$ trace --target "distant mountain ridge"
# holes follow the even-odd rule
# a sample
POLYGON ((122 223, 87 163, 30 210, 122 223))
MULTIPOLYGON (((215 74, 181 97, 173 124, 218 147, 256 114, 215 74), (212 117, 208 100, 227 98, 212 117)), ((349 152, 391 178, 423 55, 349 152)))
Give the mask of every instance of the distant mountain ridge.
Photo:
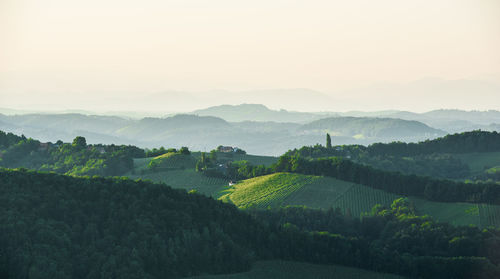
POLYGON ((266 121, 283 122, 304 123, 321 118, 322 116, 318 114, 305 112, 298 112, 283 110, 272 110, 261 104, 241 104, 239 105, 222 105, 194 111, 191 113, 201 116, 215 116, 231 122, 254 121, 266 121))
MULTIPOLYGON (((310 121, 303 124, 288 122, 284 123, 272 121, 262 122, 252 121, 230 122, 218 117, 183 114, 162 118, 144 118, 140 120, 126 119, 118 117, 72 114, 47 115, 43 114, 32 114, 30 115, 0 116, 0 125, 4 131, 16 133, 46 141, 54 142, 60 139, 66 142, 71 142, 75 136, 85 136, 88 143, 121 144, 131 144, 148 148, 164 146, 169 147, 177 147, 186 146, 195 150, 209 151, 219 145, 238 146, 253 154, 270 155, 279 155, 291 149, 306 145, 324 144, 326 132, 332 133, 334 144, 368 144, 376 142, 401 141, 418 141, 443 135, 444 132, 415 121, 388 118, 350 117, 331 117, 310 121)), ((267 110, 268 108, 251 105, 251 110, 256 108, 266 111, 276 112, 287 117, 301 115, 288 112, 267 110)), ((325 116, 317 115, 310 113, 316 117, 320 118, 325 116)))

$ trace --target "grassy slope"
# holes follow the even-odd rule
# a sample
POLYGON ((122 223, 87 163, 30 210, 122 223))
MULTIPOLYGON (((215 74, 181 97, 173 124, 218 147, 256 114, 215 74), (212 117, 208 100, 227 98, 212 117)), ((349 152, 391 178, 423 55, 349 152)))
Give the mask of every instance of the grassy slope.
POLYGON ((257 262, 249 272, 225 275, 215 275, 191 277, 193 279, 265 279, 269 278, 278 279, 282 278, 285 279, 306 278, 329 279, 334 278, 351 279, 400 279, 405 278, 396 275, 381 273, 348 267, 333 265, 318 265, 298 262, 282 261, 260 261, 262 262, 257 262))
MULTIPOLYGON (((241 208, 258 208, 277 207, 291 205, 301 205, 313 208, 339 208, 353 216, 358 216, 364 212, 369 212, 375 204, 390 205, 393 200, 401 196, 370 188, 365 186, 331 178, 287 173, 278 173, 242 181, 229 189, 221 199, 232 203, 241 208)), ((458 225, 466 225, 473 224, 481 226, 500 226, 500 206, 463 203, 446 203, 429 201, 413 197, 409 197, 419 214, 432 216, 437 220, 458 225)))
MULTIPOLYGON (((197 172, 192 168, 180 169, 180 165, 176 165, 176 161, 171 161, 169 167, 175 168, 176 166, 178 169, 163 170, 152 172, 146 171, 145 173, 141 173, 141 171, 146 170, 149 163, 153 158, 141 158, 139 159, 134 159, 134 170, 126 175, 133 179, 148 179, 157 182, 162 182, 174 188, 177 188, 189 190, 195 190, 203 194, 217 198, 222 190, 226 189, 229 181, 225 179, 207 177, 197 172)), ((186 160, 180 160, 181 164, 186 160)))
POLYGON ((168 169, 189 168, 194 168, 197 160, 194 156, 181 154, 177 153, 171 152, 152 158, 151 162, 156 164, 158 169, 168 169))
POLYGON ((195 190, 202 194, 216 198, 219 198, 219 193, 228 187, 228 180, 217 178, 207 177, 199 173, 192 169, 187 169, 183 170, 173 170, 148 173, 137 175, 130 175, 130 178, 135 179, 141 178, 142 179, 148 179, 154 182, 162 182, 174 188, 178 188, 188 190, 195 190))

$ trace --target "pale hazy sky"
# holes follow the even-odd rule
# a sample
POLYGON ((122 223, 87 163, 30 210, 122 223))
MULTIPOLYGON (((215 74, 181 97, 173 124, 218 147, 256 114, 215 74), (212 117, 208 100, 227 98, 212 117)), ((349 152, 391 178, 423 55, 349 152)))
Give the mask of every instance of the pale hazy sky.
MULTIPOLYGON (((366 107, 349 101, 342 107, 331 107, 338 110, 392 108, 388 98, 395 92, 370 91, 370 87, 385 84, 405 85, 429 76, 448 80, 477 80, 500 84, 500 0, 368 0, 364 1, 302 0, 140 0, 0 0, 0 107, 32 107, 53 104, 60 108, 80 108, 76 101, 86 99, 93 101, 103 97, 120 101, 167 90, 193 91, 198 92, 220 89, 233 91, 281 88, 308 88, 321 91, 336 100, 346 99, 345 93, 360 88, 359 96, 378 95, 366 107)), ((500 91, 496 100, 491 91, 485 104, 475 104, 465 99, 461 108, 474 109, 500 109, 500 91)), ((431 105, 424 99, 410 105, 418 111, 440 106, 445 107, 447 103, 431 105)), ((480 98, 482 92, 475 90, 476 98, 480 98)), ((399 98, 411 93, 399 92, 399 98)))

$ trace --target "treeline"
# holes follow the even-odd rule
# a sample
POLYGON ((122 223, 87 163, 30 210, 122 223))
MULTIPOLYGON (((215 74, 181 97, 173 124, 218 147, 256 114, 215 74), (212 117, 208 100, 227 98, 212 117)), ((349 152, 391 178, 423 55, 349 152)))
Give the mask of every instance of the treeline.
POLYGON ((87 144, 85 137, 76 137, 72 143, 63 143, 62 141, 43 143, 37 140, 23 136, 19 137, 10 133, 5 133, 0 131, 0 167, 15 168, 22 167, 44 171, 53 171, 59 173, 74 175, 93 175, 110 176, 121 175, 133 169, 133 158, 145 157, 145 151, 137 147, 128 145, 104 145, 100 144, 92 145, 87 144))
POLYGON ((5 132, 0 130, 0 147, 1 149, 5 149, 21 141, 22 140, 26 140, 26 138, 24 135, 20 136, 18 136, 12 133, 5 133, 5 132))
POLYGON ((433 153, 431 154, 418 155, 410 157, 405 157, 385 155, 371 156, 361 156, 357 158, 356 162, 372 166, 372 167, 386 171, 400 172, 406 174, 413 174, 423 176, 430 176, 435 178, 448 179, 471 179, 471 171, 469 165, 468 165, 458 158, 450 154, 433 153))
POLYGON ((422 278, 498 278, 499 274, 500 231, 493 229, 480 230, 474 227, 455 227, 434 222, 427 217, 415 216, 404 200, 396 200, 390 208, 375 207, 370 214, 358 220, 345 216, 338 210, 323 211, 300 208, 289 208, 272 211, 243 212, 230 205, 199 195, 172 189, 164 185, 126 179, 80 178, 28 171, 0 170, 0 267, 0 278, 174 278, 210 273, 229 273, 248 270, 253 261, 267 259, 282 259, 324 264, 340 264, 422 278))
POLYGON ((412 156, 424 154, 441 153, 450 153, 455 154, 460 153, 483 152, 493 152, 500 151, 500 134, 495 131, 491 132, 477 130, 475 131, 458 133, 431 140, 427 140, 419 143, 406 143, 402 142, 384 143, 376 143, 367 147, 366 151, 372 156, 382 155, 405 156, 412 156))
POLYGON ((311 175, 315 175, 328 176, 351 182, 365 185, 374 188, 397 194, 415 196, 434 201, 447 202, 466 202, 479 203, 500 204, 500 185, 493 183, 466 183, 449 180, 442 180, 424 176, 408 175, 402 174, 398 172, 390 172, 373 168, 369 166, 356 163, 339 157, 312 159, 305 159, 299 156, 287 156, 285 155, 280 157, 277 163, 271 167, 274 172, 293 172, 311 175))

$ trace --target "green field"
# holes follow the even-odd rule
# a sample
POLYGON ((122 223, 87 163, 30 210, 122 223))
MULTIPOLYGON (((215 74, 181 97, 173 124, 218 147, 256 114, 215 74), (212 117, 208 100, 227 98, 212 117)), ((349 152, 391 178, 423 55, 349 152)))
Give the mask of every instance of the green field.
MULTIPOLYGON (((375 204, 390 206, 392 201, 402 196, 375 189, 369 187, 332 178, 288 173, 277 173, 242 181, 226 190, 220 199, 232 203, 241 208, 253 208, 264 209, 269 207, 274 208, 285 206, 304 206, 323 209, 334 208, 341 208, 347 215, 358 216, 365 212, 369 212, 375 204)), ((408 197, 410 202, 415 208, 418 214, 431 216, 438 221, 447 222, 456 225, 476 225, 481 227, 492 226, 500 227, 500 206, 494 205, 463 203, 453 203, 435 202, 413 197, 408 197)))
POLYGON ((171 169, 162 170, 153 172, 148 170, 147 166, 153 158, 140 158, 138 159, 134 159, 134 170, 126 175, 133 179, 148 179, 154 182, 162 182, 174 188, 184 189, 188 191, 195 190, 201 193, 215 198, 219 197, 221 191, 226 190, 229 181, 225 179, 208 177, 195 171, 194 168, 182 168, 182 165, 186 160, 173 160, 169 161, 171 169), (179 165, 175 163, 180 163, 179 165))
POLYGON ((336 265, 318 265, 299 262, 281 261, 263 261, 255 263, 249 272, 225 275, 214 275, 190 277, 192 279, 272 279, 301 279, 305 278, 326 279, 383 279, 399 279, 406 278, 397 275, 382 273, 360 269, 336 265))
POLYGON ((452 155, 459 159, 464 163, 468 165, 473 175, 476 175, 481 173, 487 169, 498 166, 500 166, 500 152, 484 152, 480 153, 472 153, 458 154, 452 155))

